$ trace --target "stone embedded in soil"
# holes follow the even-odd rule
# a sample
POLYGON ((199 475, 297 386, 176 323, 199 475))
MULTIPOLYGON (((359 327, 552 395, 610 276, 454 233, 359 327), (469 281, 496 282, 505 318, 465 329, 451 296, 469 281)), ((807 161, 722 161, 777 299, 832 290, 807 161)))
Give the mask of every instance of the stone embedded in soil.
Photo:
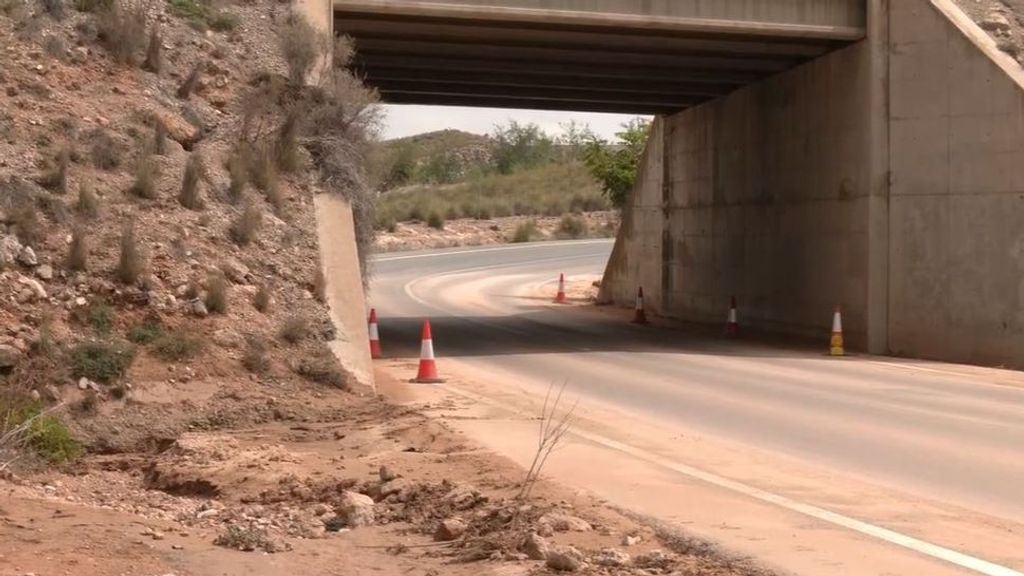
POLYGON ((36 273, 38 277, 44 280, 48 281, 53 279, 53 269, 51 265, 47 264, 43 264, 36 269, 36 273))
POLYGON ((0 345, 0 370, 5 370, 13 368, 18 362, 21 356, 21 352, 15 347, 8 345, 0 345))
POLYGON ((535 533, 529 533, 525 538, 520 548, 527 556, 530 560, 545 560, 550 547, 547 541, 542 537, 535 533))
POLYGON ((350 491, 345 491, 335 509, 337 515, 339 519, 344 525, 352 528, 359 527, 369 526, 373 524, 375 520, 374 505, 373 499, 366 495, 350 491))
POLYGON ((1009 20, 1004 15, 997 12, 991 12, 978 24, 984 29, 990 31, 1007 31, 1011 28, 1009 20))
POLYGON ((466 531, 468 527, 464 521, 458 518, 448 518, 440 523, 434 535, 434 539, 440 542, 456 540, 462 536, 466 531))
POLYGON ((614 567, 619 567, 627 565, 630 560, 630 555, 624 552, 611 548, 604 549, 592 559, 593 563, 601 566, 614 567))
POLYGON ((33 249, 29 246, 23 246, 18 254, 17 261, 25 266, 34 267, 38 265, 38 259, 33 249))
POLYGON ((559 513, 549 513, 542 516, 538 521, 539 524, 545 524, 549 526, 556 532, 587 532, 592 530, 592 526, 584 520, 570 515, 559 513))
POLYGON ((381 481, 386 483, 396 479, 397 475, 389 468, 385 465, 381 465, 379 469, 379 476, 381 481))
POLYGON ((667 568, 671 565, 672 561, 670 557, 660 549, 656 549, 649 552, 639 555, 633 559, 633 564, 639 568, 650 569, 663 569, 667 568))
POLYGON ((580 570, 583 564, 583 555, 575 548, 571 546, 559 546, 548 551, 546 558, 546 566, 556 571, 571 572, 575 572, 580 570))
POLYGON ((627 547, 632 546, 639 544, 642 540, 640 536, 636 535, 627 535, 629 534, 623 536, 622 541, 622 545, 627 547))

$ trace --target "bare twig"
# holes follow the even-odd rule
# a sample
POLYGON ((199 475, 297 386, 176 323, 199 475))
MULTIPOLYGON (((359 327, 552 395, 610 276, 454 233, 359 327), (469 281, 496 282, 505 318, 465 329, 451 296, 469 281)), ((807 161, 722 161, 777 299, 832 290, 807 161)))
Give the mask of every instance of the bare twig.
POLYGON ((517 498, 521 500, 528 498, 540 475, 549 457, 572 427, 574 413, 578 404, 578 398, 570 408, 559 415, 559 411, 567 385, 564 381, 555 393, 554 384, 550 385, 544 400, 538 432, 538 445, 532 462, 517 498))

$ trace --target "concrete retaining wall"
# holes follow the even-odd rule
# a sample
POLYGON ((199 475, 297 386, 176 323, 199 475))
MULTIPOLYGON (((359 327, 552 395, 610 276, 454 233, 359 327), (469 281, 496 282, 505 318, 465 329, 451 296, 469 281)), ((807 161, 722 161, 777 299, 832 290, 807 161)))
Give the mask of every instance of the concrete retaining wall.
POLYGON ((868 40, 676 116, 660 119, 649 154, 605 280, 605 297, 628 306, 636 284, 650 285, 661 313, 695 321, 722 322, 731 294, 738 296, 743 323, 789 333, 827 335, 831 306, 842 303, 848 338, 855 347, 922 357, 1021 366, 1024 362, 1024 73, 948 0, 876 0, 869 4, 868 40), (659 176, 669 183, 662 203, 658 204, 659 176))

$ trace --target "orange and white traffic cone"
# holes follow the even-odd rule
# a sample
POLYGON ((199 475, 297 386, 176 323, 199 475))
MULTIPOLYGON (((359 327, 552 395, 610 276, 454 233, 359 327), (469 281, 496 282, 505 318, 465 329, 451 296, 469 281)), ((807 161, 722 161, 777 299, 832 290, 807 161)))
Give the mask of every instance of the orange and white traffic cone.
POLYGON ((842 329, 842 323, 840 307, 837 305, 833 317, 832 330, 830 344, 830 355, 835 356, 844 356, 844 345, 842 329))
POLYGON ((431 328, 429 320, 424 320, 422 331, 421 344, 421 350, 418 375, 411 381, 415 383, 441 383, 445 381, 438 376, 432 341, 431 328))
POLYGON ((728 312, 726 330, 726 336, 733 338, 738 337, 739 333, 736 299, 734 295, 731 299, 730 307, 728 312))
POLYGON ((633 323, 644 325, 648 323, 645 312, 643 289, 639 287, 636 300, 635 311, 635 315, 633 323))
POLYGON ((566 303, 565 284, 564 273, 560 274, 557 294, 554 300, 555 303, 566 303))
POLYGON ((371 309, 368 321, 368 328, 371 359, 379 359, 383 356, 380 342, 377 317, 375 309, 371 308, 371 309))

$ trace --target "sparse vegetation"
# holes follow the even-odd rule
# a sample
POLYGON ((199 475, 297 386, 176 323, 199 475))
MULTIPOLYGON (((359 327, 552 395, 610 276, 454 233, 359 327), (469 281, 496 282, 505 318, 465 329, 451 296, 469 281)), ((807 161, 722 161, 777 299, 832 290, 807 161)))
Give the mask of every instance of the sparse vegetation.
POLYGON ((65 194, 67 191, 67 180, 70 163, 70 152, 67 146, 63 146, 58 154, 50 171, 43 175, 39 180, 39 184, 52 192, 59 194, 65 194))
POLYGON ((85 227, 77 224, 72 230, 71 239, 65 264, 68 269, 74 271, 85 271, 88 267, 88 255, 89 251, 88 246, 85 227))
MULTIPOLYGON (((156 74, 160 73, 162 66, 162 41, 159 26, 155 23, 150 30, 148 45, 146 52, 146 57, 142 65, 143 69, 156 74)), ((157 125, 162 125, 159 121, 157 125)))
POLYGON ((281 339, 290 344, 296 344, 308 337, 309 333, 309 321, 304 315, 294 314, 287 317, 282 324, 278 333, 281 339))
MULTIPOLYGON (((51 464, 61 464, 74 459, 81 451, 80 447, 61 420, 56 415, 57 407, 45 410, 39 402, 31 399, 22 389, 7 389, 0 396, 0 451, 12 449, 26 449, 51 464)), ((11 462, 0 463, 0 471, 4 470, 11 462)))
POLYGON ((249 174, 250 170, 248 160, 248 155, 243 147, 237 147, 230 155, 227 161, 227 165, 230 181, 228 191, 228 199, 231 204, 237 204, 242 198, 246 187, 249 181, 249 174))
POLYGON ((92 143, 91 150, 91 155, 94 166, 99 169, 104 170, 112 170, 120 166, 122 161, 122 154, 121 147, 111 135, 105 130, 98 128, 90 132, 89 139, 92 143))
POLYGON ((88 310, 88 320, 95 333, 100 336, 106 336, 110 334, 114 321, 114 312, 112 307, 105 302, 101 301, 94 301, 88 310))
POLYGON ((325 345, 321 350, 309 357, 301 360, 295 365, 294 370, 297 374, 310 381, 343 389, 349 389, 348 375, 341 368, 337 359, 325 345))
POLYGON ((42 0, 43 9, 56 20, 62 20, 66 14, 64 2, 63 0, 42 0))
MULTIPOLYGON (((146 17, 145 2, 138 0, 128 6, 121 0, 83 0, 90 4, 93 10, 97 12, 97 27, 99 40, 117 63, 125 65, 134 65, 138 54, 146 45, 146 17)), ((80 1, 80 6, 84 3, 80 1)))
POLYGON ((602 185, 604 193, 613 205, 618 208, 624 206, 633 187, 639 169, 639 165, 650 131, 650 122, 642 119, 636 119, 623 125, 622 130, 617 134, 618 142, 610 143, 593 137, 585 146, 584 159, 589 170, 602 185))
POLYGON ((124 226, 120 240, 120 255, 116 275, 119 280, 126 284, 132 284, 136 282, 145 270, 145 257, 136 237, 134 221, 130 221, 124 226))
POLYGON ((200 181, 204 172, 202 156, 198 152, 194 152, 189 157, 186 163, 183 175, 181 190, 178 197, 179 203, 186 208, 193 210, 201 210, 204 206, 200 191, 200 181))
POLYGON ((192 335, 182 330, 163 333, 151 342, 150 348, 154 355, 168 362, 178 362, 192 358, 202 352, 205 347, 205 342, 198 336, 192 335))
POLYGON ((128 191, 131 195, 139 198, 152 200, 157 198, 157 192, 156 183, 158 166, 148 149, 144 149, 136 161, 135 170, 135 179, 128 191))
POLYGON ((537 236, 537 229, 536 224, 533 220, 529 220, 518 225, 515 230, 512 242, 519 243, 529 242, 537 236))
POLYGON ((444 219, 439 212, 435 211, 431 211, 427 218, 427 225, 432 228, 439 230, 444 229, 445 223, 444 219))
POLYGON ((263 374, 270 370, 270 360, 268 356, 268 345, 265 339, 255 335, 250 334, 246 336, 246 347, 243 354, 242 363, 245 368, 249 371, 256 374, 263 374))
POLYGON ((115 382, 124 376, 134 359, 134 350, 130 347, 109 342, 98 341, 81 343, 71 348, 68 355, 71 374, 74 378, 84 377, 99 383, 107 384, 115 382))
POLYGON ((261 529, 253 527, 241 527, 231 523, 214 541, 215 545, 231 549, 248 552, 259 550, 270 553, 277 551, 277 547, 270 541, 265 531, 261 529))
POLYGON ((205 284, 206 294, 204 302, 207 309, 210 313, 226 314, 228 307, 228 284, 226 279, 222 273, 216 272, 211 272, 208 276, 205 284))
POLYGON ((289 81, 294 86, 302 85, 311 71, 320 53, 316 32, 304 18, 294 16, 280 32, 280 41, 282 54, 288 67, 289 81))
POLYGON ((195 64, 189 74, 180 86, 177 92, 177 97, 184 100, 188 99, 198 86, 202 74, 204 70, 204 65, 202 61, 195 64))
POLYGON ((247 246, 254 240, 258 232, 262 222, 262 212, 256 204, 252 203, 248 203, 240 214, 235 219, 230 228, 230 237, 240 246, 247 246))
POLYGON ((25 198, 15 204, 10 216, 14 231, 21 243, 31 246, 36 246, 42 238, 43 232, 42 225, 37 214, 37 208, 31 199, 25 198))
POLYGON ((269 310, 272 298, 272 292, 268 284, 264 283, 260 284, 253 298, 253 307, 260 312, 265 313, 269 310))
POLYGON ((126 335, 128 340, 133 343, 141 345, 147 345, 164 336, 165 332, 163 325, 158 318, 151 317, 144 320, 130 329, 126 335))
POLYGON ((95 219, 99 213, 99 200, 95 192, 91 186, 83 182, 79 188, 79 193, 78 200, 76 207, 78 214, 87 219, 95 219))
POLYGON ((326 276, 321 265, 318 265, 315 274, 314 272, 313 287, 313 293, 318 302, 326 302, 326 297, 327 281, 326 276))
POLYGON ((560 236, 576 239, 585 237, 588 231, 587 227, 587 223, 585 219, 578 215, 566 214, 562 218, 559 224, 558 232, 560 236))

